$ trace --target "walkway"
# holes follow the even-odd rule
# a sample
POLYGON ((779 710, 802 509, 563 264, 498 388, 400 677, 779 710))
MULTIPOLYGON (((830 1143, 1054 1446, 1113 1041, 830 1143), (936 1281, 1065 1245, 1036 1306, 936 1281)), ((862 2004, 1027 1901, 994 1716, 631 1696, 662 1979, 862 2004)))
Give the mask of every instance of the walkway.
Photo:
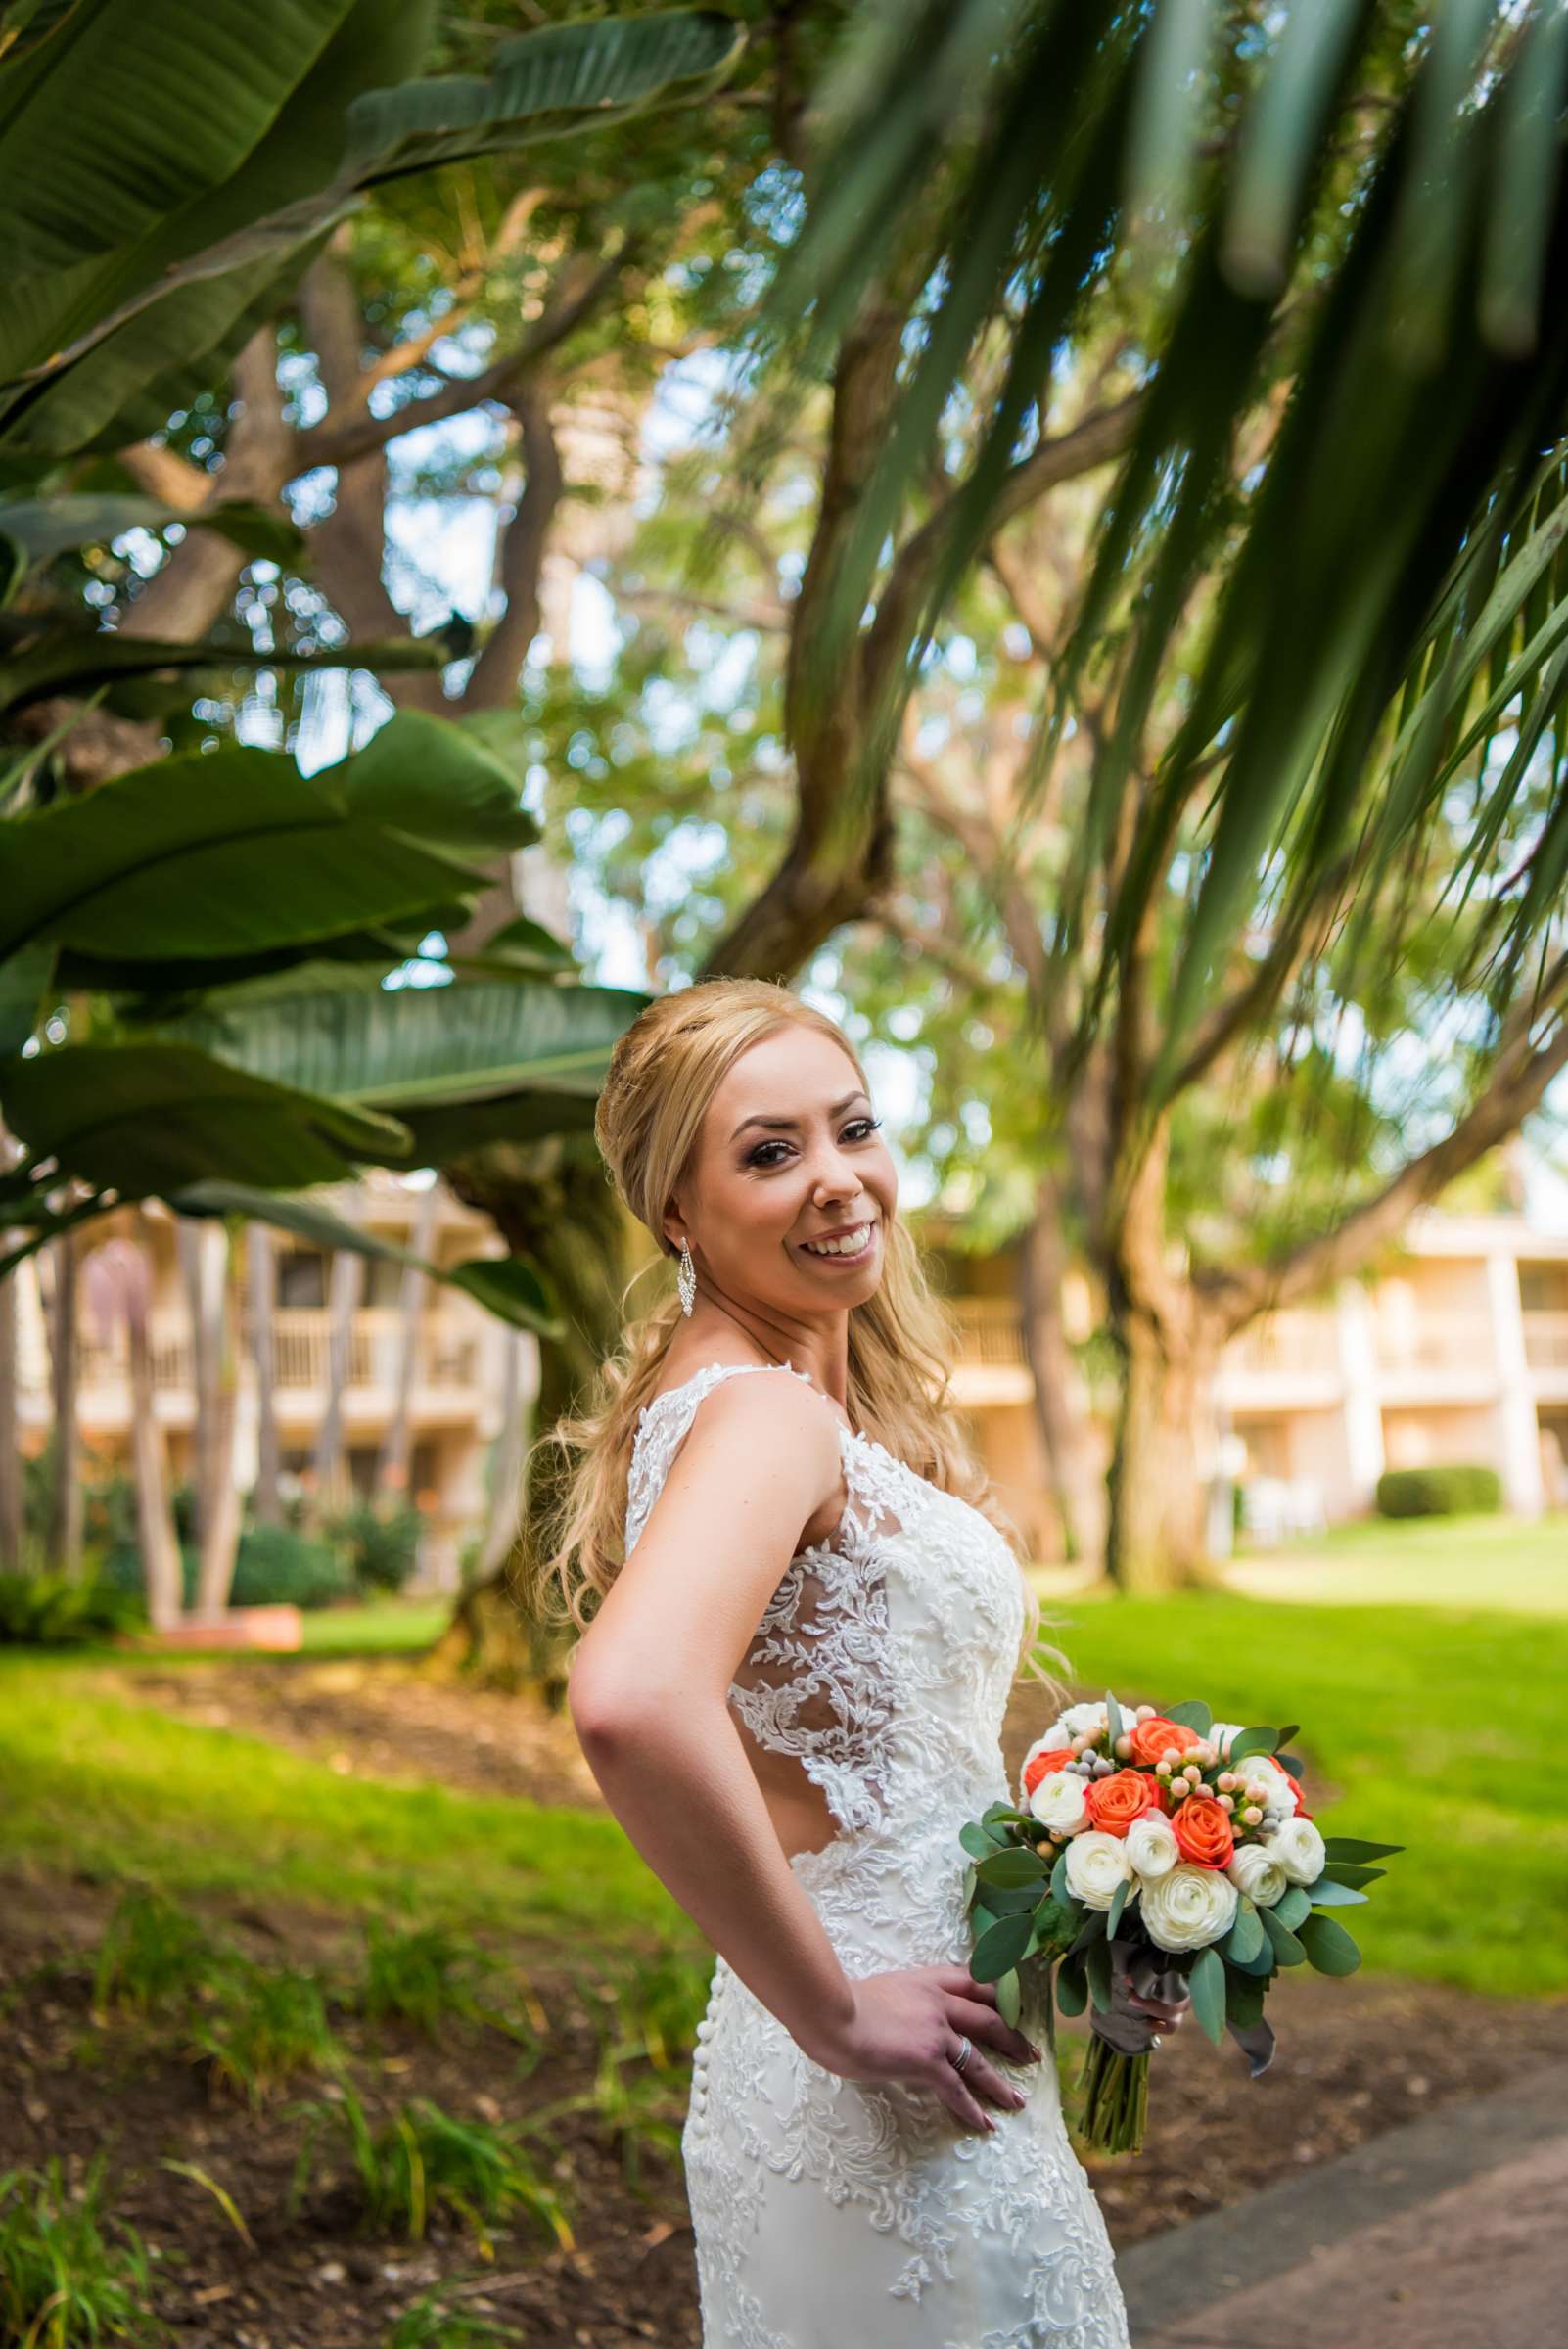
MULTIPOLYGON (((1313 2349, 1564 2349, 1568 2320, 1568 2066, 1552 2065, 1487 2097, 1453 2104, 1370 2142, 1342 2159, 1131 2248, 1119 2261, 1135 2349, 1271 2349, 1280 2342, 1310 2341, 1313 2349)), ((1223 2145, 1209 2145, 1204 2157, 1223 2160, 1223 2145)))

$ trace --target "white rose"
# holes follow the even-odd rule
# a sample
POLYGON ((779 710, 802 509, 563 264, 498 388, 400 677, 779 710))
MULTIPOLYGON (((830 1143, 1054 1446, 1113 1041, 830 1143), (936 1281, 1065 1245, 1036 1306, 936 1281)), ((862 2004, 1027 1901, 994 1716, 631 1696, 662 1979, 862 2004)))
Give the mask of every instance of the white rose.
POLYGON ((1260 1908, 1272 1908, 1286 1891, 1289 1880, 1279 1863, 1263 1843, 1249 1843, 1237 1846, 1227 1871, 1230 1881, 1260 1908))
POLYGON ((1235 1885, 1218 1871, 1181 1861, 1165 1876, 1143 1885, 1140 1910, 1149 1938, 1164 1951, 1181 1952, 1206 1946, 1222 1939, 1235 1919, 1239 1897, 1235 1885))
POLYGON ((1063 1770, 1046 1773, 1037 1784, 1030 1797, 1029 1807, 1035 1818, 1046 1827, 1063 1834, 1072 1834, 1088 1816, 1084 1780, 1076 1774, 1063 1770))
POLYGON ((1298 1816, 1283 1822, 1265 1838, 1261 1847, 1272 1857, 1290 1883, 1305 1886, 1315 1882, 1322 1872, 1326 1858, 1324 1840, 1314 1822, 1298 1816))
POLYGON ((1118 1885, 1130 1875, 1125 1841, 1096 1829, 1077 1836, 1067 1847, 1066 1875, 1069 1892, 1090 1909, 1109 1911, 1118 1885))
POLYGON ((1125 1839, 1130 1865, 1136 1875, 1144 1879, 1163 1877, 1179 1862, 1180 1850, 1170 1824, 1163 1816, 1150 1813, 1138 1818, 1130 1827, 1125 1839))

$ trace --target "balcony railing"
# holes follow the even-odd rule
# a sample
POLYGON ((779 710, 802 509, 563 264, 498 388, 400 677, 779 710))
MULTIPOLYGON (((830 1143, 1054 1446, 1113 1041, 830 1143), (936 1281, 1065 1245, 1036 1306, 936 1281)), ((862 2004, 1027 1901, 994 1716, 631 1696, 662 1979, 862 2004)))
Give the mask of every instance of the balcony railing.
POLYGON ((1531 1369, 1568 1372, 1568 1312, 1526 1310, 1522 1316, 1526 1359, 1531 1369))
MULTIPOLYGON (((325 1308, 283 1308, 272 1315, 274 1385, 278 1391, 325 1391, 329 1382, 332 1315, 325 1308)), ((479 1338, 475 1330, 447 1313, 422 1314, 417 1325, 414 1382, 421 1389, 451 1389, 474 1386, 480 1373, 479 1338)), ((365 1308, 352 1316, 347 1380, 349 1388, 392 1390, 396 1381, 402 1317, 394 1308, 365 1308)), ((188 1324, 181 1313, 153 1314, 150 1333, 156 1390, 187 1393, 194 1387, 194 1361, 188 1324)), ((123 1332, 105 1343, 88 1342, 82 1347, 81 1377, 84 1386, 124 1383, 129 1373, 123 1332)), ((249 1350, 250 1331, 241 1335, 249 1350)))
POLYGON ((1332 1314, 1304 1309, 1283 1311, 1249 1325, 1225 1350, 1221 1367, 1225 1378, 1336 1378, 1340 1369, 1337 1329, 1332 1314))
POLYGON ((960 1362, 965 1365, 995 1366, 1026 1366, 1027 1359, 1019 1309, 1010 1299, 968 1298, 947 1301, 960 1325, 960 1362))
POLYGON ((1410 1324, 1380 1328, 1376 1340, 1378 1368, 1386 1374, 1400 1377, 1463 1374, 1484 1375, 1496 1365, 1496 1347, 1492 1324, 1485 1316, 1458 1313, 1438 1315, 1410 1324))

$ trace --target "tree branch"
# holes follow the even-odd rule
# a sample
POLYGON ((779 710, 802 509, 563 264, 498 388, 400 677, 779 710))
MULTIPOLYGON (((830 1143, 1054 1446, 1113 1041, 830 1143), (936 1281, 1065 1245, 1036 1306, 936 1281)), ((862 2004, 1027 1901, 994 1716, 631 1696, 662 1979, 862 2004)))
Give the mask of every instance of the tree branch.
POLYGON ((512 402, 521 430, 527 484, 502 536, 499 572, 506 606, 481 651, 458 706, 465 711, 509 708, 516 699, 518 678, 529 649, 541 624, 540 580, 549 528, 566 485, 551 421, 548 397, 540 387, 530 386, 513 392, 512 402))
POLYGON ((513 350, 472 378, 450 379, 439 391, 410 401, 386 417, 359 416, 336 425, 330 416, 320 425, 296 437, 296 472, 300 474, 321 465, 341 466, 380 450, 401 435, 467 413, 489 399, 510 403, 526 378, 592 312, 625 265, 630 250, 629 243, 599 267, 568 265, 562 279, 572 281, 560 301, 540 318, 513 350))

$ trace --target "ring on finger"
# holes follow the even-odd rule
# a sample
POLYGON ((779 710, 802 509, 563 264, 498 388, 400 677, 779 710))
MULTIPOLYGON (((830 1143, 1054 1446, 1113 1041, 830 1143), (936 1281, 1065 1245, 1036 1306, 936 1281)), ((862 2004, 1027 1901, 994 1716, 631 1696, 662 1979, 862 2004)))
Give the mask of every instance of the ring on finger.
POLYGON ((958 2050, 948 2057, 956 2072, 963 2072, 973 2052, 973 2043, 967 2035, 960 2035, 958 2050))

